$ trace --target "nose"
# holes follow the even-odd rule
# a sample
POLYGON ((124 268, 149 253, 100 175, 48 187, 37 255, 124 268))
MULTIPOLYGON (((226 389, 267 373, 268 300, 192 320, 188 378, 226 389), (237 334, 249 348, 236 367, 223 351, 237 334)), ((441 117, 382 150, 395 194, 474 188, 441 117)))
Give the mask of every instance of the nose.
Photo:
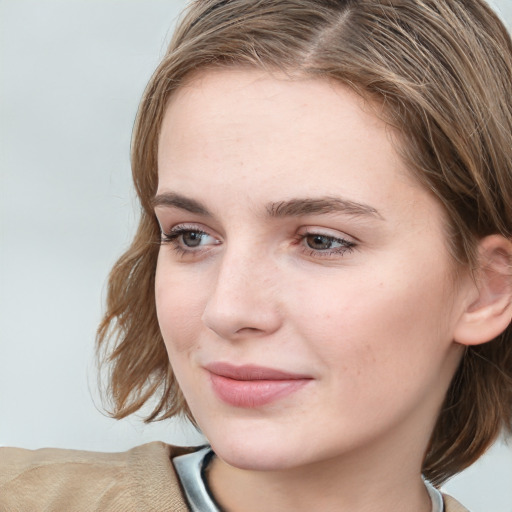
POLYGON ((265 255, 261 254, 257 257, 244 255, 240 252, 233 251, 229 255, 227 251, 219 264, 215 282, 204 310, 202 320, 206 326, 222 338, 229 340, 235 340, 250 337, 270 335, 279 329, 282 322, 280 308, 278 302, 278 290, 276 285, 278 278, 276 269, 269 264, 265 255))

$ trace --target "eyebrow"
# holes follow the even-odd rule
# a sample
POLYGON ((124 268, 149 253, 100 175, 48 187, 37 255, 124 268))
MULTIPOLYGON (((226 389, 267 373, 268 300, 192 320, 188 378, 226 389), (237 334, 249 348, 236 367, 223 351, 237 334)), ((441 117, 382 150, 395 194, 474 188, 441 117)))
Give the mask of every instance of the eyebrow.
POLYGON ((336 213, 341 213, 354 216, 366 216, 375 217, 383 220, 382 215, 374 208, 365 204, 337 197, 322 197, 316 198, 293 199, 276 203, 272 203, 267 206, 267 212, 272 217, 282 217, 336 213))
MULTIPOLYGON (((267 215, 273 218, 296 217, 307 215, 317 215, 335 213, 340 213, 353 216, 360 216, 373 217, 384 220, 381 214, 374 208, 365 204, 337 197, 332 197, 331 196, 316 198, 296 198, 284 201, 270 203, 266 207, 267 215)), ((152 201, 152 205, 154 208, 162 206, 181 209, 196 214, 212 217, 210 211, 200 202, 173 192, 165 192, 155 196, 152 201)))
POLYGON ((159 207, 161 206, 181 209, 193 213, 210 217, 212 216, 208 209, 199 202, 193 199, 171 192, 166 192, 155 196, 151 201, 153 208, 159 207))

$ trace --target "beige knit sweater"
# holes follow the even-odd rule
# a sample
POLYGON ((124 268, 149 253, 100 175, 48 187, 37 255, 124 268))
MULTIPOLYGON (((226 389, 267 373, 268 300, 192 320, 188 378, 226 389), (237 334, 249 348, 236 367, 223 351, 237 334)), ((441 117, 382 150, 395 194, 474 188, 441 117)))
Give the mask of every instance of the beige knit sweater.
MULTIPOLYGON (((153 442, 122 453, 100 453, 70 450, 52 449, 29 450, 14 448, 0 448, 0 511, 13 512, 188 512, 187 506, 171 461, 172 457, 189 452, 194 449, 174 447, 160 442, 153 442)), ((465 508, 449 497, 445 497, 446 512, 468 512, 465 508)))

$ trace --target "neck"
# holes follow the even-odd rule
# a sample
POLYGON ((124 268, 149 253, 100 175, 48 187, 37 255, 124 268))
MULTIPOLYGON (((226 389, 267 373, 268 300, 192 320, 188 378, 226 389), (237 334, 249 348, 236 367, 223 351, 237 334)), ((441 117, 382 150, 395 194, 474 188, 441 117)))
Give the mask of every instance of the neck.
POLYGON ((316 510, 343 512, 386 512, 390 510, 397 512, 408 512, 412 510, 420 512, 430 512, 433 507, 421 477, 421 455, 417 464, 411 464, 410 452, 403 458, 396 454, 381 454, 380 461, 387 461, 386 464, 371 462, 359 451, 353 456, 347 455, 342 458, 334 458, 298 467, 274 471, 258 471, 235 468, 216 457, 212 460, 207 476, 211 491, 225 512, 254 512, 264 510, 292 511, 297 512, 310 511, 313 502, 316 510))

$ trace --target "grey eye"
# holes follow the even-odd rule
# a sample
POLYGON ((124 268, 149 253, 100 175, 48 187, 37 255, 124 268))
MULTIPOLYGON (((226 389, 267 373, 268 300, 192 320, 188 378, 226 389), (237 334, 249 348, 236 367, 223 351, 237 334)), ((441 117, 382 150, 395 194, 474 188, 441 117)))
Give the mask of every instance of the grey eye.
POLYGON ((312 249, 319 250, 326 250, 331 249, 336 242, 334 238, 322 235, 308 235, 306 238, 306 242, 308 246, 312 249))
POLYGON ((190 247, 198 247, 201 243, 205 234, 205 233, 194 231, 187 231, 187 232, 181 234, 182 241, 185 246, 190 247))

